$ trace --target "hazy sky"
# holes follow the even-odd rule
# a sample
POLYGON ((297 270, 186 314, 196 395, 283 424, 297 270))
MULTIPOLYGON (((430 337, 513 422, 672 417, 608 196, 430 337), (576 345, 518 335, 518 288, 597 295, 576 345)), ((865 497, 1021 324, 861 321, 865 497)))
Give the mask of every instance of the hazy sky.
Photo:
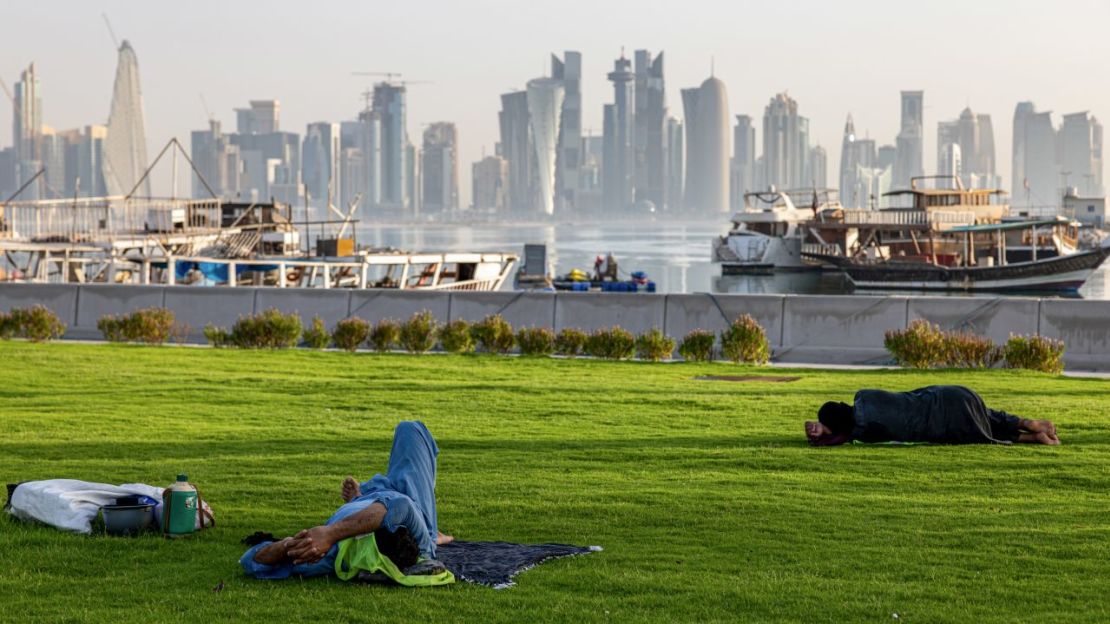
MULTIPOLYGON (((613 97, 605 76, 622 47, 666 52, 667 98, 672 114, 682 117, 679 89, 699 84, 709 74, 711 57, 728 90, 731 112, 759 117, 772 94, 786 89, 810 119, 814 139, 829 150, 829 183, 835 186, 841 136, 846 113, 854 114, 857 132, 891 144, 899 126, 899 90, 925 90, 925 165, 930 173, 935 165, 936 121, 955 118, 965 105, 993 117, 1000 174, 1009 188, 1012 113, 1017 100, 1033 100, 1040 109, 1059 113, 1090 110, 1101 118, 1110 117, 1110 0, 799 0, 795 1, 517 0, 296 1, 292 0, 163 2, 4 0, 0 3, 0 74, 10 87, 25 64, 36 60, 40 74, 45 124, 61 129, 107 121, 116 55, 100 13, 108 13, 118 37, 131 40, 139 59, 151 157, 171 135, 188 144, 188 131, 205 127, 206 117, 198 94, 203 93, 215 117, 234 131, 233 109, 252 99, 280 99, 282 129, 303 133, 306 122, 353 119, 371 79, 350 75, 354 71, 394 71, 409 79, 434 82, 410 86, 409 134, 419 144, 423 124, 443 120, 459 124, 461 203, 469 204, 470 164, 497 141, 499 95, 549 71, 549 53, 575 49, 584 53, 584 126, 600 134, 602 105, 613 97)), ((10 103, 0 104, 0 145, 11 144, 10 103)))

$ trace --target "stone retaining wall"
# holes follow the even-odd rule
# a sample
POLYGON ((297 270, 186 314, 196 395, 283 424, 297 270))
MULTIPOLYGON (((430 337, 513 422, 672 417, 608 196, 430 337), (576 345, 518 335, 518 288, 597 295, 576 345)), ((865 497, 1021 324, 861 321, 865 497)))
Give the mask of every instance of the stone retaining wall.
POLYGON ((459 318, 474 321, 493 313, 500 313, 515 327, 579 328, 588 331, 617 324, 637 334, 658 326, 677 340, 695 328, 718 332, 739 315, 749 313, 766 329, 775 361, 800 363, 879 364, 891 362, 882 344, 885 331, 904 328, 914 319, 926 319, 946 329, 964 329, 1003 342, 1011 333, 1043 335, 1066 342, 1066 367, 1076 370, 1110 370, 1110 301, 991 297, 877 296, 573 293, 361 290, 357 291, 257 288, 210 288, 171 286, 63 285, 0 284, 0 311, 41 303, 55 312, 67 325, 69 339, 99 339, 96 323, 101 316, 154 306, 173 309, 178 320, 191 325, 190 341, 203 342, 202 328, 209 323, 228 328, 238 317, 271 308, 298 313, 306 323, 317 314, 331 327, 344 317, 357 316, 373 322, 386 318, 404 320, 419 310, 430 310, 442 323, 459 318))

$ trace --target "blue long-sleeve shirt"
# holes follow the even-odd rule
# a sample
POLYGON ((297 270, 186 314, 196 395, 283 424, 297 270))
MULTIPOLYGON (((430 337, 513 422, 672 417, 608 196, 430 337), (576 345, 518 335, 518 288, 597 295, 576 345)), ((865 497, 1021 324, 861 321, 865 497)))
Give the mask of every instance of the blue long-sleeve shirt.
MULTIPOLYGON (((347 517, 364 510, 377 501, 382 503, 387 509, 382 525, 389 531, 396 531, 398 527, 405 526, 418 542, 422 557, 435 558, 435 540, 431 538, 422 513, 408 496, 392 490, 368 487, 374 480, 361 485, 362 495, 343 505, 327 520, 326 525, 331 525, 347 517)), ((313 563, 295 565, 290 562, 273 565, 260 564, 254 560, 255 553, 272 542, 264 542, 250 548, 239 560, 248 575, 261 579, 283 579, 292 576, 310 577, 334 573, 335 561, 339 545, 333 545, 322 559, 313 563)))
MULTIPOLYGON (((387 475, 379 474, 359 485, 360 495, 339 508, 325 524, 331 525, 378 502, 387 507, 382 525, 393 533, 400 527, 405 527, 417 542, 421 557, 434 559, 438 529, 434 489, 438 448, 426 426, 417 421, 406 421, 398 424, 395 430, 387 475)), ((312 564, 294 565, 290 562, 271 566, 254 562, 254 555, 270 541, 252 547, 241 557, 240 562, 247 574, 263 579, 282 579, 292 575, 313 576, 333 573, 338 546, 334 545, 322 559, 312 564)))

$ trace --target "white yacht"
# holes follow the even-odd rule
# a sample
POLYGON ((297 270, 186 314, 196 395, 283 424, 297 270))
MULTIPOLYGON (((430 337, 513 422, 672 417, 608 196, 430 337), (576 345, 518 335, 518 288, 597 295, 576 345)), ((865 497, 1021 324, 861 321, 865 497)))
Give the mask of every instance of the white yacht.
POLYGON ((711 260, 721 264, 724 275, 774 270, 801 270, 818 266, 802 258, 802 247, 806 237, 805 223, 824 210, 840 210, 841 206, 834 190, 824 189, 790 190, 779 191, 772 186, 768 191, 745 193, 745 208, 731 216, 732 227, 728 233, 713 240, 711 260))

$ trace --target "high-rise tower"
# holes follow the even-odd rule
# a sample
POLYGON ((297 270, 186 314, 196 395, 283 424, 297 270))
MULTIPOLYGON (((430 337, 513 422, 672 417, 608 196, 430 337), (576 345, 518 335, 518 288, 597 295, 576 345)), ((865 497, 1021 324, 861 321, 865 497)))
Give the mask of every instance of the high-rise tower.
POLYGON ((1103 194, 1102 128, 1097 119, 1085 112, 1064 115, 1061 127, 1056 130, 1049 111, 1038 112, 1033 102, 1020 102, 1016 107, 1013 120, 1012 189, 1011 203, 1016 206, 1056 206, 1062 197, 1073 189, 1078 196, 1095 197, 1103 194))
POLYGON ((458 185, 458 136, 455 124, 447 122, 437 122, 429 125, 424 131, 421 155, 422 193, 422 214, 436 214, 455 211, 459 208, 458 185))
POLYGON ((900 188, 909 188, 911 178, 924 175, 923 160, 923 137, 924 133, 923 118, 923 91, 902 91, 901 96, 901 128, 896 140, 897 155, 893 175, 893 184, 900 188))
POLYGON ((842 142, 839 176, 839 198, 843 206, 849 208, 870 208, 874 187, 872 181, 875 169, 884 170, 886 166, 878 161, 874 140, 859 137, 855 127, 853 117, 849 114, 846 121, 842 142))
POLYGON ((580 187, 580 170, 582 162, 582 97, 581 93, 582 61, 581 53, 573 51, 566 51, 562 60, 553 54, 551 58, 552 78, 563 82, 564 94, 559 131, 556 171, 556 212, 569 211, 579 210, 578 194, 580 187))
POLYGON ((612 104, 605 105, 603 122, 604 152, 602 167, 603 181, 603 210, 609 217, 630 210, 634 200, 634 172, 635 79, 630 62, 623 55, 614 62, 614 70, 608 74, 608 80, 613 83, 614 99, 612 104))
POLYGON ((673 116, 666 119, 665 126, 666 154, 666 191, 667 195, 666 210, 670 212, 676 212, 682 210, 684 193, 684 165, 685 159, 683 122, 673 116))
POLYGON ((1059 131, 1060 161, 1062 172, 1066 172, 1066 180, 1064 187, 1075 187, 1081 195, 1089 197, 1100 196, 1104 193, 1102 143, 1103 126, 1095 117, 1086 111, 1063 115, 1063 123, 1059 131))
POLYGON ((307 125, 302 154, 302 180, 307 190, 310 206, 326 208, 329 202, 333 205, 338 205, 342 186, 342 180, 340 164, 341 148, 340 126, 336 123, 318 122, 307 125))
POLYGON ((39 80, 34 62, 21 73, 20 80, 14 84, 13 105, 13 144, 16 160, 38 160, 39 140, 42 129, 42 104, 39 80))
POLYGON ((960 165, 962 184, 968 188, 995 188, 1002 184, 995 167, 995 152, 992 121, 990 115, 977 115, 969 108, 964 109, 957 120, 938 123, 937 153, 938 171, 951 171, 955 153, 948 149, 949 144, 959 144, 958 160, 960 165))
POLYGON ((666 208, 666 172, 664 127, 667 112, 665 99, 664 56, 661 52, 653 58, 649 50, 636 50, 634 58, 635 94, 634 141, 634 198, 636 203, 649 202, 659 211, 666 208))
POLYGON ((410 185, 409 140, 407 132, 407 114, 406 89, 404 85, 384 82, 375 85, 373 93, 373 109, 378 117, 380 125, 380 204, 394 210, 406 210, 410 204, 409 189, 410 185))
POLYGON ((755 170, 756 148, 755 144, 756 134, 752 118, 747 115, 737 115, 733 133, 733 155, 731 167, 730 196, 730 206, 732 210, 736 211, 744 209, 744 195, 756 189, 755 170))
MULTIPOLYGON (((13 102, 13 141, 14 181, 13 187, 19 187, 36 175, 41 167, 42 105, 39 80, 35 65, 32 63, 21 73, 20 80, 14 84, 13 102)), ((22 199, 38 199, 41 195, 38 190, 44 185, 40 182, 25 190, 22 199)))
POLYGON ((807 161, 809 154, 809 119, 798 115, 798 103, 783 92, 773 97, 765 109, 763 120, 763 160, 765 184, 774 185, 781 190, 806 188, 812 185, 812 181, 806 179, 807 161))
POLYGON ((502 108, 499 114, 500 142, 503 157, 508 162, 506 204, 509 211, 515 213, 531 213, 535 205, 533 192, 534 184, 535 160, 529 118, 528 96, 526 91, 517 91, 501 95, 502 108))
POLYGON ((107 136, 104 142, 104 173, 107 190, 110 195, 126 195, 134 189, 139 196, 150 196, 150 180, 145 178, 139 188, 135 188, 147 168, 147 151, 138 62, 135 52, 128 41, 124 40, 119 49, 119 57, 108 124, 107 136))
POLYGON ((686 205, 689 211, 704 214, 713 214, 727 212, 729 207, 728 187, 729 181, 729 108, 725 83, 711 76, 696 89, 684 89, 682 93, 687 126, 686 205))
POLYGON ((556 161, 558 150, 559 129, 564 96, 563 82, 552 78, 539 78, 530 81, 527 85, 527 99, 529 120, 535 155, 539 208, 544 215, 554 215, 556 161))

